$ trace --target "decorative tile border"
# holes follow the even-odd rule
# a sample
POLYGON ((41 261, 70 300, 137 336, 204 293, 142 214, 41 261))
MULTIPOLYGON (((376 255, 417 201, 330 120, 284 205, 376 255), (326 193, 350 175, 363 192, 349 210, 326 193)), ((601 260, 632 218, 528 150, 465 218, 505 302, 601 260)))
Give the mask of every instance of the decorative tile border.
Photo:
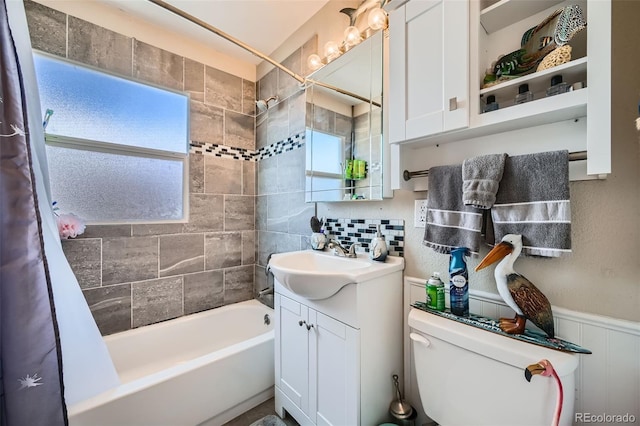
POLYGON ((330 218, 325 220, 325 233, 336 239, 343 245, 348 246, 356 242, 360 243, 364 252, 368 252, 370 244, 376 233, 376 225, 380 224, 381 233, 385 238, 390 255, 404 257, 404 220, 366 219, 332 219, 330 218))
POLYGON ((191 141, 190 146, 190 154, 196 154, 209 155, 240 160, 257 162, 258 161, 300 148, 305 145, 305 133, 302 132, 286 139, 277 142, 266 147, 261 148, 257 151, 204 142, 191 141))

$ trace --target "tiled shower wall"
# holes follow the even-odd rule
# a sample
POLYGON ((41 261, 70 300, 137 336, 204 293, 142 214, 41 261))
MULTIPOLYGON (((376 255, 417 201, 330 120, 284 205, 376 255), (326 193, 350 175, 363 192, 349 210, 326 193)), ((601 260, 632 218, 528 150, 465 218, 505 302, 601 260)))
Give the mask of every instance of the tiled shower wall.
MULTIPOLYGON (((137 224, 90 226, 79 239, 64 241, 64 249, 102 334, 108 334, 252 298, 254 293, 254 268, 256 259, 255 205, 256 195, 256 162, 248 160, 191 154, 189 162, 190 176, 189 194, 190 220, 184 224, 141 225, 137 224)), ((190 94, 190 137, 192 141, 255 150, 254 119, 255 83, 155 47, 27 0, 25 4, 33 48, 120 75, 190 94)))

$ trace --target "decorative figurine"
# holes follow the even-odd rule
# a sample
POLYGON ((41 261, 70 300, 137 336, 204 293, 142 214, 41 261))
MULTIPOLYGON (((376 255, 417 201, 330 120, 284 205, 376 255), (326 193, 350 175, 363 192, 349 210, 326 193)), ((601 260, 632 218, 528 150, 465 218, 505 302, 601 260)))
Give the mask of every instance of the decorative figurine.
POLYGON ((521 76, 535 71, 538 64, 542 61, 544 57, 558 47, 566 45, 576 33, 586 28, 587 23, 583 16, 582 9, 577 5, 571 5, 558 9, 537 26, 530 29, 523 34, 521 41, 521 48, 499 58, 493 67, 492 72, 487 74, 484 79, 483 88, 496 84, 502 81, 521 76))
POLYGON ((326 244, 327 239, 326 235, 322 231, 323 221, 319 220, 316 216, 312 216, 310 221, 310 225, 312 230, 311 241, 311 245, 314 250, 323 250, 326 244))
POLYGON ((563 404, 563 388, 562 383, 559 377, 550 361, 543 359, 537 363, 529 365, 525 368, 524 373, 526 379, 529 383, 533 375, 539 374, 546 377, 553 377, 557 386, 557 392, 556 405, 553 419, 552 426, 558 426, 561 416, 563 404))
POLYGON ((522 235, 507 234, 502 239, 486 256, 474 270, 478 271, 502 259, 495 269, 494 274, 497 285, 498 292, 508 306, 516 312, 515 318, 500 318, 499 325, 504 332, 511 334, 523 334, 527 318, 545 332, 550 338, 554 338, 554 322, 550 303, 544 294, 528 279, 514 271, 513 264, 520 254, 522 249, 522 235))

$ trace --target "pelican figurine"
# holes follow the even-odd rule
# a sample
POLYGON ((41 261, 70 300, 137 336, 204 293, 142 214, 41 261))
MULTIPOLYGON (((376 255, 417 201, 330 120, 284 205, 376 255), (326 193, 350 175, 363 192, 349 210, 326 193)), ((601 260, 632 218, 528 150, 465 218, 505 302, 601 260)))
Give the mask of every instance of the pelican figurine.
POLYGON ((525 368, 524 373, 527 382, 530 382, 533 375, 539 374, 545 377, 553 377, 555 381, 557 389, 556 405, 553 419, 552 426, 558 426, 560 421, 563 405, 563 388, 562 383, 559 377, 550 361, 543 359, 537 363, 529 365, 525 368))
POLYGON ((515 318, 500 318, 500 328, 505 332, 511 334, 524 334, 526 320, 528 319, 545 332, 550 338, 554 338, 554 326, 551 306, 545 295, 530 281, 525 277, 515 272, 513 268, 513 264, 520 254, 522 249, 522 235, 507 234, 502 239, 486 256, 474 270, 478 271, 500 260, 502 260, 495 269, 494 274, 499 294, 508 306, 516 312, 515 318))

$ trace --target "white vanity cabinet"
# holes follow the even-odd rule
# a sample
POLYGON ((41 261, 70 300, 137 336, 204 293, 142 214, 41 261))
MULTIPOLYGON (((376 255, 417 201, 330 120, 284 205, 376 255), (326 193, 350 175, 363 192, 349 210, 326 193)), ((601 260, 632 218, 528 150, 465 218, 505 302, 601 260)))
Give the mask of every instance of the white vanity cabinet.
POLYGON ((467 127, 469 118, 469 86, 469 5, 467 1, 453 0, 411 0, 390 14, 389 47, 390 72, 389 91, 389 138, 391 143, 400 142, 467 127))
POLYGON ((309 300, 292 292, 275 280, 275 400, 276 412, 282 417, 286 411, 302 425, 376 425, 391 420, 388 410, 390 402, 394 399, 392 374, 402 374, 402 270, 358 284, 348 284, 332 297, 320 300, 309 300))

